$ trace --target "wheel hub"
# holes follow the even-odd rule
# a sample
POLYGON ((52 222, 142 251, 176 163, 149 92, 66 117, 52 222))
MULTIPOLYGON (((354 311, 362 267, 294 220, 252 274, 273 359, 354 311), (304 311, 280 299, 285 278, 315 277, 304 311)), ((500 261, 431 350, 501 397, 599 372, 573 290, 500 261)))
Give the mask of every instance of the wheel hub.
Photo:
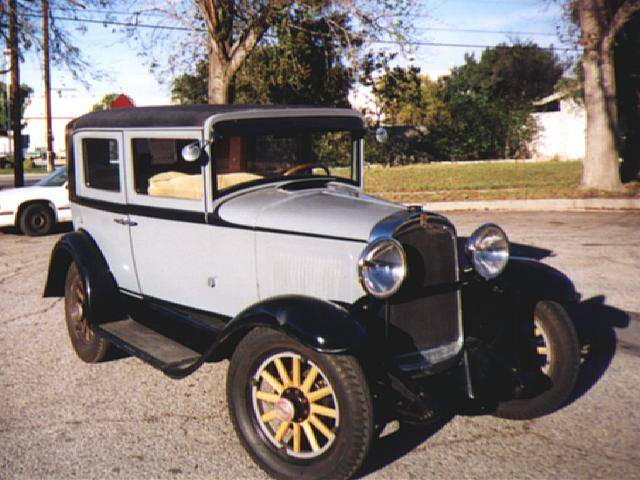
MULTIPOLYGON (((285 420, 288 421, 293 421, 297 423, 302 422, 308 418, 310 410, 309 401, 303 392, 297 388, 288 388, 283 393, 280 400, 288 403, 291 407, 291 416, 285 420)), ((278 407, 278 402, 276 405, 276 410, 278 407)))
POLYGON ((291 401, 281 396, 275 404, 276 418, 283 422, 289 422, 293 419, 295 414, 295 410, 294 406, 291 401))

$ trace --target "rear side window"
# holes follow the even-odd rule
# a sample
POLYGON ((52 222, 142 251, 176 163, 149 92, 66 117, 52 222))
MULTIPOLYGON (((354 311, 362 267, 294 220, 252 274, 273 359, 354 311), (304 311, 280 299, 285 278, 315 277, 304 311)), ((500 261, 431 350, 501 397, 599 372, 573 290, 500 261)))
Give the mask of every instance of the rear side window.
POLYGON ((119 159, 118 146, 116 139, 84 138, 82 142, 85 183, 87 187, 103 190, 118 192, 120 191, 119 159))
POLYGON ((165 197, 194 200, 202 200, 204 193, 204 184, 201 174, 201 162, 185 162, 181 154, 183 147, 196 141, 195 139, 141 138, 133 138, 131 143, 134 177, 134 184, 136 193, 156 197, 165 197))

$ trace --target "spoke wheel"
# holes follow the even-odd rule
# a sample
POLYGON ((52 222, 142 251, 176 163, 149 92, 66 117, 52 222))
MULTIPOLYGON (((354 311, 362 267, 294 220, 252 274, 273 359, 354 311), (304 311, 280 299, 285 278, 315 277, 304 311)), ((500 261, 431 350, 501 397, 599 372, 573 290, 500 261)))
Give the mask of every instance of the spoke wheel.
POLYGON ((110 345, 108 341, 103 338, 96 335, 89 323, 86 313, 86 304, 87 300, 84 280, 78 269, 76 263, 72 262, 68 270, 65 285, 65 318, 70 339, 75 352, 84 362, 93 363, 98 362, 106 356, 110 345))
POLYGON ((498 403, 495 415, 503 418, 516 419, 530 419, 546 415, 560 408, 571 394, 576 383, 580 362, 579 345, 576 331, 571 319, 561 304, 551 301, 541 301, 536 304, 533 314, 532 342, 534 359, 533 367, 534 371, 530 372, 539 388, 535 388, 530 396, 503 401, 498 403))
POLYGON ((553 350, 550 342, 547 337, 547 335, 541 325, 539 318, 534 318, 534 334, 535 350, 537 358, 537 362, 543 374, 548 376, 550 372, 550 368, 554 360, 553 357, 553 350))
POLYGON ((227 395, 231 419, 242 443, 257 464, 275 478, 350 478, 363 462, 370 445, 373 433, 373 410, 368 385, 359 362, 352 356, 335 354, 327 355, 308 349, 283 333, 268 328, 257 328, 250 332, 238 345, 231 360, 227 380, 227 395))
POLYGON ((263 432, 275 447, 284 449, 288 455, 298 458, 312 458, 323 454, 334 442, 340 419, 338 402, 333 388, 322 371, 312 362, 303 358, 297 353, 288 351, 269 356, 259 367, 253 379, 252 400, 257 421, 263 432))

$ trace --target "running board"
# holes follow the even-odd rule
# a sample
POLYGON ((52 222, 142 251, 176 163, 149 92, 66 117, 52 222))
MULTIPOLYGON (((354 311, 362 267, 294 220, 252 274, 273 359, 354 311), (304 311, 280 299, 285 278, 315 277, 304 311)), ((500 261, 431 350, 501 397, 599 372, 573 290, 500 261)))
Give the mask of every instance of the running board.
POLYGON ((105 338, 117 347, 155 367, 165 372, 178 370, 196 363, 201 358, 201 354, 131 319, 126 319, 94 326, 96 333, 105 338))

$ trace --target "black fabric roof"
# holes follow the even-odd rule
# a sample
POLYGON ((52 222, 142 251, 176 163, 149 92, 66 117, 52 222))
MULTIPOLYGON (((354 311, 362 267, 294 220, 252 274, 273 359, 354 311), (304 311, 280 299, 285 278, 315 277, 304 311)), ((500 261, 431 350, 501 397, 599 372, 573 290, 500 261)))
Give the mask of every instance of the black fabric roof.
POLYGON ((258 105, 222 105, 201 104, 197 105, 182 105, 124 108, 99 111, 86 114, 71 121, 68 126, 71 131, 83 128, 170 127, 202 127, 205 120, 211 115, 236 112, 270 110, 327 108, 326 107, 310 106, 258 105))

